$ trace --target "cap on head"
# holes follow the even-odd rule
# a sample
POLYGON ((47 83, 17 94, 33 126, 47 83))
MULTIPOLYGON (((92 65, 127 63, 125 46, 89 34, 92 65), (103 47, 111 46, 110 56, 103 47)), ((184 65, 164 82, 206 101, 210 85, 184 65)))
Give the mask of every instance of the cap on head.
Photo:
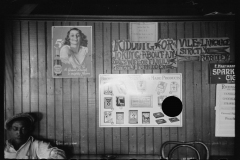
POLYGON ((7 130, 9 130, 11 126, 9 125, 16 119, 21 118, 25 118, 29 120, 32 126, 34 124, 35 120, 33 116, 32 116, 28 113, 20 113, 18 114, 17 114, 12 117, 7 119, 5 122, 4 128, 7 130))

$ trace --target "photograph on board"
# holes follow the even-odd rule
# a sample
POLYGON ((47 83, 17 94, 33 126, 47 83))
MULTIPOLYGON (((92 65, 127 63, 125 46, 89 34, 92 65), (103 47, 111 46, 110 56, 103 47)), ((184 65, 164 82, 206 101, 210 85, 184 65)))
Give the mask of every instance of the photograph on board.
POLYGON ((87 78, 92 76, 92 26, 52 26, 52 54, 53 70, 52 75, 53 73, 53 78, 87 78))

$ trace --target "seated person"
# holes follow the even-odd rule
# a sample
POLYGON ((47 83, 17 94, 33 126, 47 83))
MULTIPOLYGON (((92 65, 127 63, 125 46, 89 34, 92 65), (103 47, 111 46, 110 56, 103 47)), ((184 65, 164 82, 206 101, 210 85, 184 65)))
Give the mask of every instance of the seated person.
POLYGON ((64 159, 66 158, 65 153, 64 151, 52 146, 48 143, 34 139, 31 135, 30 137, 32 131, 34 127, 33 127, 35 120, 30 114, 26 113, 20 113, 10 118, 5 121, 5 129, 8 130, 8 131, 10 135, 10 139, 6 141, 6 143, 4 151, 4 158, 6 159, 10 158, 11 159, 64 159))

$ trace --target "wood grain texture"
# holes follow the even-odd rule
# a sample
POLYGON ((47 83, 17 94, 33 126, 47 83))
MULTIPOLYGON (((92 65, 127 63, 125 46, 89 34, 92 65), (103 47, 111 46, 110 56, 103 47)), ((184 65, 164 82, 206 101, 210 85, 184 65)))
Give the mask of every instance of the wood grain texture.
POLYGON ((29 62, 30 58, 29 49, 29 22, 27 21, 22 21, 21 24, 21 41, 22 63, 21 67, 22 77, 22 101, 23 107, 22 105, 23 112, 27 112, 31 111, 30 106, 30 66, 29 62))
MULTIPOLYGON (((33 134, 40 139, 45 139, 65 150, 68 156, 76 154, 88 155, 117 154, 159 155, 161 144, 166 141, 203 141, 209 148, 211 155, 234 155, 234 138, 219 138, 215 137, 215 116, 216 94, 216 84, 209 84, 208 67, 209 62, 178 62, 178 68, 176 69, 117 71, 113 70, 112 65, 112 40, 129 40, 129 23, 123 22, 57 21, 22 21, 10 21, 6 22, 5 49, 5 103, 4 107, 5 111, 5 119, 15 114, 23 112, 37 112, 41 120, 37 125, 37 129, 33 134), (183 126, 178 128, 143 127, 99 128, 99 74, 157 74, 159 73, 182 73, 182 78, 183 126), (92 40, 93 76, 90 78, 52 78, 52 26, 92 26, 92 40)), ((231 40, 231 60, 235 60, 234 22, 189 22, 158 22, 159 38, 171 38, 175 39, 184 38, 190 38, 229 37, 231 40)), ((196 157, 195 153, 190 150, 181 148, 172 156, 175 158, 192 157, 196 157)), ((201 155, 205 155, 204 151, 199 147, 201 155)), ((169 145, 166 149, 166 153, 170 150, 169 145)))
MULTIPOLYGON (((210 120, 211 128, 211 155, 219 155, 219 138, 217 137, 215 137, 215 114, 216 98, 216 84, 210 84, 209 93, 210 91, 210 99, 209 97, 210 103, 210 108, 211 122, 210 120)), ((211 22, 213 23, 209 23, 209 32, 208 37, 217 37, 217 23, 215 22, 211 22)))
MULTIPOLYGON (((80 141, 79 137, 80 127, 79 123, 80 121, 80 112, 79 105, 80 107, 79 94, 80 93, 79 86, 79 78, 72 78, 71 81, 71 94, 72 108, 71 113, 72 117, 71 121, 72 129, 71 140, 72 154, 80 154, 80 141)), ((71 22, 70 25, 73 26, 78 26, 78 22, 71 22)))
MULTIPOLYGON (((111 46, 110 39, 110 24, 108 23, 103 23, 102 26, 103 39, 102 43, 103 47, 103 58, 102 56, 103 62, 103 73, 106 74, 110 74, 111 72, 111 55, 110 50, 111 46)), ((113 150, 113 129, 111 127, 107 127, 106 129, 105 127, 105 154, 112 154, 113 150)))
MULTIPOLYGON (((182 73, 182 105, 183 103, 182 117, 183 121, 182 122, 182 127, 178 128, 178 140, 183 142, 186 141, 186 122, 187 124, 186 117, 186 112, 187 108, 186 107, 186 103, 187 99, 185 95, 186 95, 186 76, 185 68, 186 62, 179 62, 178 60, 177 65, 177 71, 178 73, 182 73)), ((177 23, 177 39, 185 38, 185 24, 184 22, 181 22, 177 23)), ((186 157, 187 157, 187 152, 186 148, 182 148, 178 150, 178 154, 179 158, 186 157)))
MULTIPOLYGON (((202 82, 201 86, 202 96, 202 130, 202 139, 203 141, 207 146, 209 150, 211 149, 210 145, 211 139, 211 125, 209 125, 210 120, 211 122, 210 111, 210 100, 209 87, 210 87, 209 83, 209 79, 208 74, 209 76, 208 70, 208 66, 209 62, 205 61, 202 62, 201 71, 201 76, 202 82)), ((206 38, 204 37, 208 37, 209 31, 209 22, 201 22, 201 37, 206 38)))
MULTIPOLYGON (((113 154, 121 154, 121 128, 114 127, 113 130, 113 154)), ((119 23, 111 23, 110 28, 111 26, 111 39, 110 44, 111 42, 110 48, 111 54, 112 56, 112 43, 114 40, 118 40, 119 38, 119 23)), ((119 71, 115 71, 112 67, 112 72, 110 73, 115 74, 119 74, 119 71)))
POLYGON ((51 141, 55 140, 55 115, 56 117, 54 110, 55 112, 54 101, 54 80, 52 77, 52 45, 51 47, 52 41, 52 31, 51 31, 53 24, 53 22, 47 22, 46 31, 46 45, 47 43, 46 50, 46 54, 47 68, 46 73, 47 83, 46 81, 47 87, 47 93, 46 91, 47 99, 47 112, 42 116, 46 116, 47 120, 47 139, 49 139, 51 141))
MULTIPOLYGON (((4 94, 5 92, 4 99, 4 119, 7 119, 13 116, 14 108, 14 72, 13 67, 14 69, 13 58, 13 45, 12 47, 13 39, 13 32, 12 27, 13 25, 11 21, 8 21, 4 24, 6 29, 5 31, 6 33, 4 39, 5 37, 5 53, 8 53, 6 54, 5 55, 5 70, 4 75, 5 73, 4 85, 5 83, 4 90, 4 94)), ((4 136, 5 137, 10 138, 5 129, 4 136)))
POLYGON ((21 39, 21 22, 17 21, 14 21, 13 24, 13 41, 12 45, 13 51, 13 62, 14 82, 14 103, 13 108, 14 114, 21 113, 22 111, 22 72, 21 70, 22 66, 22 62, 21 39))
MULTIPOLYGON (((39 93, 38 91, 39 103, 39 110, 38 108, 39 114, 39 121, 39 135, 40 139, 45 138, 47 135, 47 122, 46 115, 47 107, 47 103, 46 92, 47 94, 46 87, 47 87, 46 82, 46 62, 47 64, 46 57, 46 23, 44 22, 38 22, 37 25, 37 44, 38 62, 38 87, 39 93)), ((57 127, 56 127, 57 129, 59 128, 57 127)), ((60 132, 59 132, 60 134, 62 133, 60 132)))
MULTIPOLYGON (((99 126, 99 105, 100 107, 99 100, 99 74, 103 74, 103 31, 102 33, 103 28, 103 24, 101 23, 96 23, 94 28, 95 38, 92 40, 94 40, 95 52, 96 53, 94 57, 96 64, 96 69, 95 67, 96 73, 96 103, 97 125, 99 126)), ((104 154, 105 150, 105 128, 99 127, 97 127, 96 134, 97 132, 97 154, 104 154)))
MULTIPOLYGON (((194 139, 194 125, 196 120, 194 118, 194 92, 193 87, 194 79, 193 81, 194 75, 194 62, 186 62, 185 73, 186 71, 186 79, 185 83, 186 83, 185 87, 186 93, 185 95, 187 100, 186 103, 186 109, 187 107, 186 114, 186 140, 189 141, 193 141, 194 139)), ((188 22, 186 23, 185 24, 185 38, 192 38, 193 34, 193 24, 192 22, 188 22)), ((195 153, 193 153, 193 151, 189 149, 187 149, 188 157, 195 157, 195 153)))
MULTIPOLYGON (((137 146, 136 137, 136 128, 130 127, 132 128, 123 127, 121 129, 120 127, 121 141, 121 154, 133 154, 137 152, 137 151, 136 144, 137 146)), ((128 23, 118 23, 118 36, 120 40, 125 40, 129 38, 128 35, 128 23)), ((135 71, 120 71, 120 74, 125 74, 129 73, 130 74, 134 72, 135 71)), ((125 117, 129 115, 124 115, 125 117)))

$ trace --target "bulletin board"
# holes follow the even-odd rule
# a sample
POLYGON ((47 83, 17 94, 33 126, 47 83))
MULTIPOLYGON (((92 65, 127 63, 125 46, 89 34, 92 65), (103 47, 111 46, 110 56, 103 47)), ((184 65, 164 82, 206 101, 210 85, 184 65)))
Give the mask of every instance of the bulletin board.
POLYGON ((165 98, 169 96, 176 96, 182 101, 182 73, 165 73, 163 74, 99 74, 99 126, 102 127, 182 127, 182 113, 175 117, 167 117, 162 110, 162 103, 165 98))

